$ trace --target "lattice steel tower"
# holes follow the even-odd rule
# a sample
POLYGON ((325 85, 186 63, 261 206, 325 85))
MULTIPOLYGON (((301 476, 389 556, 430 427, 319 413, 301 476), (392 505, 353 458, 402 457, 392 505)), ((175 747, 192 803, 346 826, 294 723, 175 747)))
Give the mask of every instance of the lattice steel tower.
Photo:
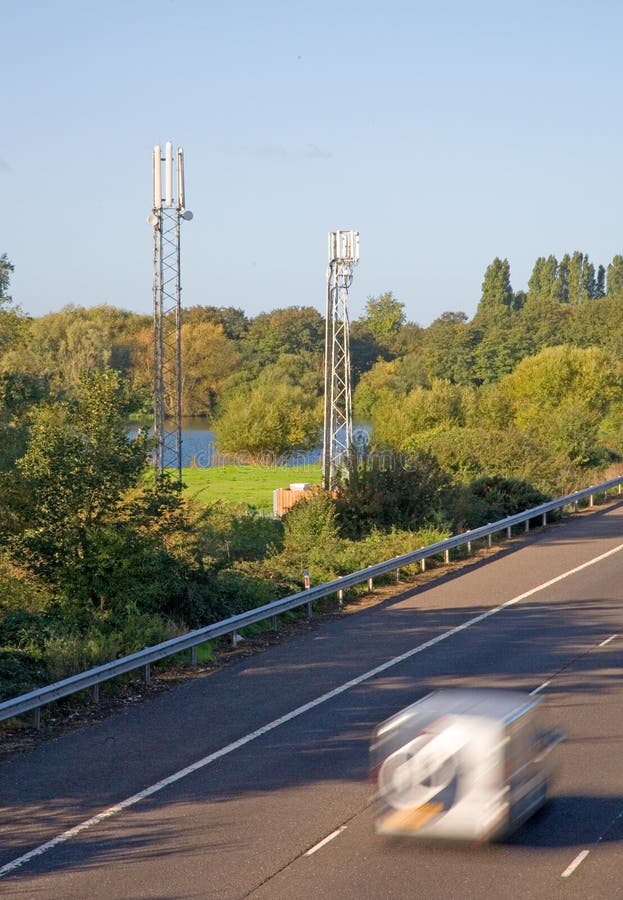
POLYGON ((327 491, 334 487, 339 469, 344 463, 352 444, 352 411, 348 303, 348 292, 353 276, 353 269, 359 260, 359 232, 350 231, 329 232, 329 264, 327 272, 327 296, 325 338, 324 407, 324 426, 322 472, 322 485, 327 491))
POLYGON ((153 197, 152 212, 148 220, 153 228, 153 291, 154 313, 153 354, 155 464, 161 474, 167 468, 175 468, 181 483, 182 455, 181 413, 182 399, 181 315, 180 237, 180 221, 192 219, 192 213, 185 209, 184 170, 183 148, 178 148, 174 160, 172 143, 167 141, 163 157, 160 144, 153 148, 153 197), (174 198, 174 182, 178 197, 174 198))

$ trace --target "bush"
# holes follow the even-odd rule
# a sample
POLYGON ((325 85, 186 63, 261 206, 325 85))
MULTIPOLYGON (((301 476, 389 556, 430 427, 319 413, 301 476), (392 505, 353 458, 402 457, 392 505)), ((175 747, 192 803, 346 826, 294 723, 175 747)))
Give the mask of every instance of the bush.
POLYGON ((46 684, 48 680, 48 673, 40 655, 30 652, 13 648, 0 648, 0 701, 4 701, 28 692, 46 684))
POLYGON ((469 527, 473 528, 493 522, 518 513, 547 502, 551 497, 541 492, 528 482, 504 478, 500 476, 478 478, 468 486, 468 505, 469 527))
POLYGON ((372 454, 360 464, 355 461, 350 464, 338 491, 336 503, 337 519, 342 537, 357 538, 370 534, 374 528, 389 532, 393 528, 416 531, 443 513, 450 493, 451 483, 449 476, 443 472, 435 458, 424 450, 417 449, 407 453, 372 454))

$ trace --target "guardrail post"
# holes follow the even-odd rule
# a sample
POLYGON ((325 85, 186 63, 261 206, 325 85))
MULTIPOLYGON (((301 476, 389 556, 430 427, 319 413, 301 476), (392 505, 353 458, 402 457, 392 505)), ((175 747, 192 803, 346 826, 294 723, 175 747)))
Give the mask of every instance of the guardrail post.
POLYGON ((275 615, 271 617, 271 626, 272 630, 276 631, 277 629, 277 616, 275 615))
POLYGON ((491 548, 492 546, 492 535, 490 532, 487 536, 488 542, 488 547, 491 548))
POLYGON ((150 683, 151 679, 151 667, 150 663, 147 663, 144 667, 144 681, 146 685, 150 683))
POLYGON ((529 533, 530 529, 529 520, 528 518, 525 522, 525 533, 529 533))
POLYGON ((449 549, 446 549, 445 552, 445 563, 448 564, 450 563, 450 553, 449 549))
POLYGON ((507 538, 510 539, 512 535, 512 531, 511 526, 508 526, 506 530, 507 534, 507 538))
POLYGON ((100 698, 99 683, 92 685, 92 698, 94 703, 99 703, 100 698))
POLYGON ((578 504, 577 500, 575 500, 573 505, 574 509, 574 512, 577 513, 578 509, 578 504))
POLYGON ((339 589, 337 593, 338 602, 340 609, 342 608, 343 604, 343 598, 344 594, 343 589, 339 589))
POLYGON ((373 578, 368 578, 367 585, 368 583, 368 591, 371 592, 373 591, 373 578))
POLYGON ((547 514, 545 511, 542 516, 542 527, 545 527, 547 524, 547 514))
POLYGON ((194 646, 190 648, 190 659, 191 665, 195 666, 197 663, 198 654, 197 651, 197 645, 194 645, 194 646))
POLYGON ((396 571, 396 582, 399 583, 400 581, 400 568, 397 568, 396 571))
POLYGON ((618 494, 621 494, 622 490, 622 486, 620 482, 618 485, 618 494))
POLYGON ((423 574, 426 570, 426 558, 423 558, 420 562, 420 569, 423 574))
POLYGON ((594 505, 594 496, 592 493, 589 497, 589 507, 591 507, 591 509, 594 505))
POLYGON ((313 617, 312 602, 313 601, 309 601, 307 604, 307 618, 310 619, 313 617))
POLYGON ((33 711, 34 726, 36 730, 41 730, 41 707, 36 707, 33 711))
POLYGON ((472 550, 472 545, 471 541, 468 541, 467 544, 468 554, 471 554, 472 550))

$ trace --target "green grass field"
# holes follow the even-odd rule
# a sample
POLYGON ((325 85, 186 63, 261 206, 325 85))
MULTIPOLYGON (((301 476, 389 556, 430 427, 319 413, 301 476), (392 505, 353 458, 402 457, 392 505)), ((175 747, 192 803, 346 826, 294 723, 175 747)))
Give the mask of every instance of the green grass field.
POLYGON ((234 503, 241 503, 261 511, 273 511, 273 490, 277 488, 287 488, 292 483, 307 482, 313 484, 321 484, 321 467, 319 463, 300 466, 276 466, 232 465, 209 468, 185 468, 182 473, 183 481, 186 486, 185 494, 206 505, 219 498, 234 503))

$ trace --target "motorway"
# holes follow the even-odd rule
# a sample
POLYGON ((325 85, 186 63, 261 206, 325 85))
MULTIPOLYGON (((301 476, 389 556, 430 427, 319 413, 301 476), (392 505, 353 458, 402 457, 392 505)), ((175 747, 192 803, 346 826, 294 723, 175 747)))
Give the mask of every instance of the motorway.
POLYGON ((250 898, 254 900, 362 898, 569 898, 623 900, 623 505, 619 504, 514 541, 494 558, 416 588, 404 585, 402 594, 313 629, 264 652, 188 682, 101 721, 4 760, 0 765, 0 897, 59 898, 250 898), (549 720, 564 727, 568 738, 560 748, 561 770, 548 806, 504 843, 480 846, 385 841, 374 835, 367 753, 371 730, 377 723, 435 687, 494 686, 541 692, 549 720))

